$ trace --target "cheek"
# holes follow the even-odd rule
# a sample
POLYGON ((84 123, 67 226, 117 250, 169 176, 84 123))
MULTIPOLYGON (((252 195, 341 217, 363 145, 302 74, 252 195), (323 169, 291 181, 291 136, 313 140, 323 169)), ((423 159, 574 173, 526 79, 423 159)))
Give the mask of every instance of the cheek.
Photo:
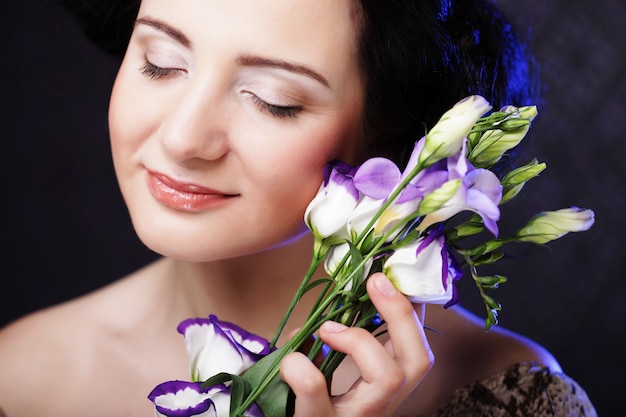
POLYGON ((328 162, 334 159, 350 161, 354 153, 359 136, 352 117, 339 119, 343 122, 315 128, 299 128, 299 135, 289 135, 290 140, 280 146, 266 147, 260 152, 256 152, 254 157, 257 162, 254 177, 254 185, 258 190, 262 190, 266 204, 272 206, 277 213, 282 213, 283 218, 295 219, 299 222, 303 222, 304 211, 319 189, 323 179, 323 169, 328 162))
POLYGON ((128 76, 126 67, 122 65, 111 94, 108 118, 112 153, 115 166, 117 170, 126 159, 131 157, 155 128, 158 119, 159 109, 152 104, 158 102, 154 100, 147 100, 146 95, 140 84, 128 76))

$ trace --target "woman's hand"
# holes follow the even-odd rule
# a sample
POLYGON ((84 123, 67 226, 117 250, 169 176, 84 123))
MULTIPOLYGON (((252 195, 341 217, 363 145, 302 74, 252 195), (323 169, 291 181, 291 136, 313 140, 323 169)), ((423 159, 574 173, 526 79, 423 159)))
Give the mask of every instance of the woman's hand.
POLYGON ((324 342, 332 348, 350 356, 360 371, 361 376, 348 392, 340 396, 330 398, 324 376, 306 356, 300 353, 294 353, 285 357, 281 364, 281 376, 290 386, 296 395, 295 416, 300 417, 340 416, 351 417, 373 417, 388 416, 413 390, 432 367, 434 359, 414 307, 402 294, 398 292, 384 275, 379 273, 374 275, 368 280, 367 289, 371 300, 387 324, 389 339, 383 346, 371 333, 363 329, 347 327, 335 322, 327 322, 320 329, 320 336, 324 342))

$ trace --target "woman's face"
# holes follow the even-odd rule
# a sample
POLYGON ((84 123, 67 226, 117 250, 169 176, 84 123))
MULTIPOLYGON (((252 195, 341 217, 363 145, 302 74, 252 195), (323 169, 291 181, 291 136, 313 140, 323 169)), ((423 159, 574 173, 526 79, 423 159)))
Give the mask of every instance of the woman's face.
POLYGON ((150 248, 165 255, 193 261, 206 261, 248 254, 282 244, 304 233, 303 212, 321 184, 323 166, 334 157, 351 162, 358 146, 363 104, 363 85, 358 66, 356 32, 353 23, 353 0, 149 0, 143 0, 133 35, 113 89, 109 117, 113 156, 119 183, 138 234, 150 248))

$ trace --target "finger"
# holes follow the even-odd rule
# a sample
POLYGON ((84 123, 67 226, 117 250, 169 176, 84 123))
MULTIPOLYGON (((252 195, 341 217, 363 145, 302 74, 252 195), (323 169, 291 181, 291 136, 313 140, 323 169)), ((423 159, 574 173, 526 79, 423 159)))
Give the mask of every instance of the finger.
MULTIPOLYGON (((367 289, 371 300, 386 323, 389 338, 391 342, 395 358, 405 373, 409 381, 415 383, 419 381, 433 365, 434 358, 426 337, 422 323, 419 319, 415 306, 410 303, 407 298, 398 291, 384 274, 373 274, 367 282, 367 289)), ((419 306, 418 310, 423 313, 423 306, 419 306)))
POLYGON ((311 361, 306 356, 298 352, 287 355, 281 362, 280 371, 281 377, 292 389, 296 397, 294 415, 300 417, 309 417, 334 416, 334 408, 329 396, 326 380, 323 375, 311 361))
MULTIPOLYGON (((298 349, 298 351, 308 356, 310 351, 313 347, 315 342, 315 336, 312 335, 304 341, 298 349)), ((329 350, 324 346, 320 349, 313 359, 313 362, 318 369, 321 366, 329 350)), ((291 331, 288 335, 290 339, 297 334, 300 329, 299 328, 291 331)))
POLYGON ((411 393, 433 366, 434 358, 423 329, 424 305, 413 306, 404 295, 398 292, 385 275, 381 274, 375 274, 368 280, 367 287, 370 298, 386 323, 389 339, 386 344, 404 373, 406 380, 403 388, 389 405, 388 410, 394 410, 411 393), (418 314, 421 314, 421 321, 418 314))
POLYGON ((334 400, 338 415, 352 416, 356 415, 369 416, 380 416, 387 408, 390 402, 404 385, 405 379, 403 371, 378 340, 366 330, 359 328, 347 327, 341 324, 333 322, 326 322, 320 329, 320 337, 333 349, 350 355, 362 376, 348 393, 334 400))

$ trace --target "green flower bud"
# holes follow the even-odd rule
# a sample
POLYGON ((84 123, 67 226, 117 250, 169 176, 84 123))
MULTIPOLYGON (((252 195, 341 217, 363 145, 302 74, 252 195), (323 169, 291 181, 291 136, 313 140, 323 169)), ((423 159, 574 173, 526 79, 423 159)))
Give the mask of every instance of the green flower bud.
POLYGON ((515 234, 514 238, 519 241, 539 244, 543 244, 559 238, 570 232, 586 231, 594 224, 594 211, 587 209, 583 209, 575 207, 565 209, 540 213, 532 218, 525 227, 521 229, 515 234))
POLYGON ((529 106, 518 108, 509 106, 502 109, 498 114, 508 114, 505 118, 499 119, 492 124, 493 129, 485 131, 480 137, 472 137, 470 143, 468 159, 477 167, 489 167, 498 162, 507 151, 517 146, 526 135, 530 127, 531 121, 537 116, 537 111, 536 106, 529 106))
POLYGON ((440 160, 459 152, 463 145, 465 139, 474 125, 481 116, 491 109, 490 105, 483 97, 475 95, 466 98, 459 102, 444 114, 433 128, 427 134, 424 147, 418 158, 418 164, 425 166, 429 166, 440 160))
POLYGON ((454 228, 450 230, 446 231, 446 235, 449 240, 454 241, 466 237, 475 235, 482 232, 485 228, 484 225, 478 216, 474 216, 479 218, 475 221, 469 221, 459 225, 454 228))
POLYGON ((438 210, 455 195, 462 183, 462 179, 454 179, 446 182, 441 186, 423 198, 418 207, 417 212, 420 217, 438 210))
POLYGON ((539 163, 535 158, 532 161, 525 165, 517 168, 511 171, 504 176, 501 181, 503 188, 503 193, 500 205, 501 204, 514 198, 521 190, 527 181, 537 176, 546 169, 546 163, 539 163))

